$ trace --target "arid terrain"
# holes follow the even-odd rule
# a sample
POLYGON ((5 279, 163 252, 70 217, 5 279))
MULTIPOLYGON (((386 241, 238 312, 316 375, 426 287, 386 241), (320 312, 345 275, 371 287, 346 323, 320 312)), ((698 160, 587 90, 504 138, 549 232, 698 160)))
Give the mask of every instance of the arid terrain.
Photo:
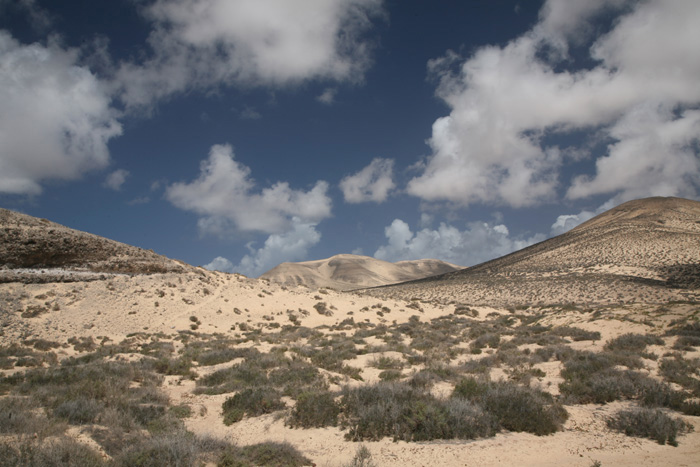
POLYGON ((365 256, 343 254, 322 260, 293 263, 283 263, 261 275, 259 279, 264 279, 287 286, 295 286, 302 285, 312 288, 331 288, 337 290, 353 290, 363 288, 379 286, 414 280, 456 271, 462 267, 438 260, 428 259, 408 261, 403 261, 392 263, 365 256))
POLYGON ((291 465, 346 466, 464 465, 613 466, 699 465, 700 442, 700 203, 676 198, 652 198, 625 203, 560 236, 482 265, 401 284, 347 292, 341 290, 401 277, 386 264, 348 255, 300 264, 313 271, 303 276, 295 264, 284 265, 260 279, 209 271, 29 216, 0 210, 0 465, 291 465))

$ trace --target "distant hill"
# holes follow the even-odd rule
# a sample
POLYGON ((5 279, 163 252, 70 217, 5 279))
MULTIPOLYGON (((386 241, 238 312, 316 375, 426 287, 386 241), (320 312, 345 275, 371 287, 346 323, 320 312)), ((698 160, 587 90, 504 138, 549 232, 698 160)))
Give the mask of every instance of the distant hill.
POLYGON ((437 260, 427 259, 393 263, 365 256, 343 254, 322 260, 292 263, 282 263, 259 277, 288 286, 304 285, 310 288, 328 287, 337 290, 349 290, 395 283, 422 278, 459 270, 459 266, 437 260))
POLYGON ((450 300, 473 304, 518 305, 568 303, 572 302, 598 304, 642 301, 650 303, 672 300, 700 300, 700 202, 677 198, 663 198, 656 197, 627 202, 584 223, 564 234, 502 257, 465 269, 431 278, 378 289, 370 292, 376 295, 407 296, 445 301, 450 300))
POLYGON ((65 274, 55 270, 70 270, 75 272, 96 273, 127 273, 132 274, 145 273, 182 272, 195 269, 184 263, 164 257, 153 252, 66 227, 50 221, 0 208, 0 281, 11 280, 19 274, 32 276, 36 280, 50 280, 58 275, 65 278, 65 274), (42 274, 31 274, 31 270, 50 269, 42 274), (30 269, 29 273, 19 271, 23 269, 30 269))

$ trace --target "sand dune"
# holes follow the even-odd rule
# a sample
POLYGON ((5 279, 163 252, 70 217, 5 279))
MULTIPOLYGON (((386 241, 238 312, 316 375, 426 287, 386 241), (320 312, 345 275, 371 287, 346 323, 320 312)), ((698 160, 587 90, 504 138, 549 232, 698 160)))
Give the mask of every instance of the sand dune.
POLYGON ((458 270, 462 267, 438 260, 427 259, 392 263, 365 256, 342 254, 327 259, 294 263, 282 263, 259 277, 266 280, 289 286, 303 285, 315 289, 324 287, 338 290, 347 290, 384 285, 414 280, 458 270))

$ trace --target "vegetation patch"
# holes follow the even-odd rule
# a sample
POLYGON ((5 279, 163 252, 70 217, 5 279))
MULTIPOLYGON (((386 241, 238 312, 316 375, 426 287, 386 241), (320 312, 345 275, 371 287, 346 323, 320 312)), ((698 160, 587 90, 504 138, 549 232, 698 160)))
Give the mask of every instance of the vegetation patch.
POLYGON ((660 409, 653 409, 641 408, 627 411, 620 411, 614 416, 608 419, 607 423, 610 428, 623 433, 629 436, 648 438, 656 441, 660 444, 668 443, 673 446, 678 446, 677 437, 693 430, 692 425, 679 418, 674 418, 668 415, 660 409))

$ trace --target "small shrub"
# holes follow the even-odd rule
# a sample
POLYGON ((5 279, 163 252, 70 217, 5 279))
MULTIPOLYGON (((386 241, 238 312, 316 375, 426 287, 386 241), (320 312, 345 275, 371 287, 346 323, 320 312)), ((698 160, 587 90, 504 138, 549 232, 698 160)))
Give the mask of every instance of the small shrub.
POLYGON ((119 455, 115 456, 114 464, 119 467, 160 467, 196 465, 199 449, 196 438, 187 432, 180 431, 161 436, 142 438, 138 441, 126 447, 119 455))
POLYGON ((344 415, 343 426, 348 428, 347 439, 354 440, 378 440, 388 436, 395 440, 416 441, 439 439, 472 439, 480 437, 492 436, 498 430, 493 417, 471 402, 464 400, 441 400, 422 390, 414 388, 404 383, 380 383, 375 385, 352 388, 344 388, 341 403, 344 415))
POLYGON ((344 465, 343 467, 374 467, 377 465, 373 462, 371 452, 365 445, 361 444, 357 449, 355 455, 353 459, 350 463, 344 465))
POLYGON ((330 310, 325 302, 318 302, 313 306, 319 314, 326 316, 332 316, 333 314, 332 310, 330 310))
POLYGON ((275 389, 261 387, 259 388, 248 388, 227 399, 222 405, 224 421, 224 424, 230 425, 241 420, 246 416, 258 416, 280 410, 285 408, 285 404, 281 400, 280 395, 275 389))
POLYGON ((636 334, 632 333, 628 333, 619 336, 609 341, 605 344, 604 349, 610 351, 618 351, 639 353, 644 351, 648 345, 663 345, 664 341, 660 337, 649 335, 636 334))
POLYGON ((40 441, 25 439, 20 440, 18 444, 6 442, 0 443, 0 464, 10 466, 47 467, 79 466, 84 467, 99 467, 109 465, 102 458, 100 454, 81 443, 67 438, 60 438, 54 441, 40 441))
POLYGON ((388 369, 390 370, 385 370, 379 373, 378 377, 383 381, 395 381, 400 379, 404 376, 400 370, 388 369))
POLYGON ((559 430, 568 417, 566 410, 547 393, 534 389, 522 387, 509 382, 483 383, 470 378, 462 381, 456 386, 453 396, 466 399, 479 404, 490 414, 494 416, 502 427, 511 431, 520 431, 532 433, 539 436, 551 434, 559 430))
POLYGON ((392 369, 399 370, 403 368, 403 362, 399 359, 389 357, 385 356, 381 356, 374 359, 369 362, 369 366, 379 369, 385 370, 392 369))
POLYGON ((281 443, 273 442, 266 442, 242 447, 229 447, 219 458, 217 467, 242 467, 265 466, 288 467, 297 467, 314 465, 311 460, 302 455, 295 447, 286 442, 281 443))
POLYGON ((318 391, 314 392, 303 392, 297 398, 296 404, 286 422, 288 426, 306 428, 332 426, 336 425, 340 411, 340 407, 335 401, 334 395, 327 391, 318 391))
POLYGON ((608 419, 607 423, 610 428, 623 433, 629 436, 642 437, 654 440, 663 445, 667 443, 673 446, 677 446, 677 436, 693 430, 691 425, 679 418, 673 418, 666 414, 661 409, 634 409, 636 410, 620 411, 614 416, 608 419))

